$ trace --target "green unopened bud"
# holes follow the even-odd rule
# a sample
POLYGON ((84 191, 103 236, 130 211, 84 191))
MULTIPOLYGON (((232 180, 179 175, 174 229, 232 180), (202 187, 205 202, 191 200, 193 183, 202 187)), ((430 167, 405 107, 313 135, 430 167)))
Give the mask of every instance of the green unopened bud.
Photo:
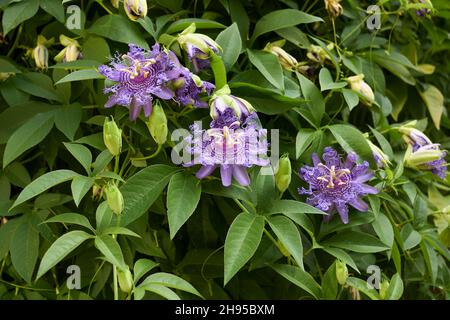
POLYGON ((124 0, 124 9, 126 13, 130 20, 135 21, 136 21, 140 18, 145 18, 147 14, 148 9, 147 4, 147 0, 124 0))
POLYGON ((119 189, 115 184, 111 183, 106 187, 105 191, 107 203, 110 208, 115 214, 120 215, 122 212, 124 208, 124 202, 123 197, 119 189))
POLYGON ((358 75, 352 76, 348 78, 347 77, 348 84, 349 83, 352 90, 356 92, 362 96, 362 102, 365 104, 370 105, 374 102, 375 98, 374 94, 370 86, 364 81, 363 82, 364 77, 363 73, 358 75))
POLYGON ((348 271, 347 267, 345 263, 339 260, 336 260, 336 276, 337 280, 340 285, 344 285, 345 284, 348 277, 348 271))
POLYGON ((109 120, 109 118, 106 118, 104 123, 103 130, 103 136, 104 142, 110 153, 114 156, 116 156, 120 154, 122 146, 122 130, 118 128, 118 127, 114 120, 109 120))
POLYGON ((156 103, 153 108, 153 110, 147 122, 146 123, 150 133, 152 137, 158 145, 162 145, 166 142, 167 138, 168 131, 167 120, 165 113, 162 107, 159 103, 156 103))
POLYGON ((386 279, 380 283, 379 294, 381 299, 385 299, 386 298, 386 294, 390 284, 390 282, 386 279))
POLYGON ((133 288, 133 277, 129 269, 128 268, 125 270, 118 270, 118 280, 120 289, 125 293, 130 293, 133 288))
POLYGON ((291 181, 291 164, 288 156, 286 155, 280 158, 278 166, 278 169, 275 175, 275 180, 277 188, 281 193, 285 192, 289 186, 289 185, 291 181))
POLYGON ((412 146, 409 144, 407 150, 405 154, 405 162, 407 167, 414 168, 421 168, 425 165, 424 169, 428 169, 427 168, 426 164, 430 162, 438 160, 445 156, 445 151, 440 150, 438 149, 434 149, 420 148, 412 153, 412 146))
POLYGON ((373 156, 378 167, 388 167, 391 163, 388 156, 377 146, 367 139, 368 144, 371 149, 373 156))
POLYGON ((278 60, 281 65, 285 70, 292 71, 296 69, 298 65, 298 61, 291 55, 281 48, 285 41, 279 41, 272 43, 268 43, 264 49, 264 50, 273 54, 277 57, 278 60))

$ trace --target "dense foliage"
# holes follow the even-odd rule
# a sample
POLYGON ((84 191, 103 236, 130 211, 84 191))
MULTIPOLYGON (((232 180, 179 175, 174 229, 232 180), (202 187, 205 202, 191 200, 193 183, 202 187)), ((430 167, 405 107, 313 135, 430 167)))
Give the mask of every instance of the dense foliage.
POLYGON ((450 187, 445 150, 449 148, 450 44, 450 3, 446 0, 296 0, 111 0, 0 0, 2 26, 0 53, 0 158, 0 299, 438 299, 449 298, 450 187), (232 148, 232 163, 220 152, 232 148), (177 153, 196 157, 182 163, 177 153))

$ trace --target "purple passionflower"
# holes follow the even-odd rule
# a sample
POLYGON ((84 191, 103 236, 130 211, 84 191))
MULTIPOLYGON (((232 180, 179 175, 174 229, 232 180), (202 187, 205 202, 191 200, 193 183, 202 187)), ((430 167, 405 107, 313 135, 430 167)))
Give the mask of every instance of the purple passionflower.
POLYGON ((99 72, 109 80, 116 83, 112 86, 105 88, 104 93, 112 93, 105 105, 106 109, 116 105, 127 106, 130 110, 130 120, 136 120, 143 108, 146 117, 150 116, 152 109, 152 103, 154 96, 166 100, 170 99, 174 96, 174 92, 167 87, 167 82, 173 79, 173 73, 170 72, 174 67, 166 53, 160 48, 159 44, 155 44, 151 51, 147 51, 135 45, 129 44, 129 52, 121 56, 118 55, 111 61, 110 66, 103 65, 99 67, 99 72))
POLYGON ((197 107, 204 108, 208 107, 208 103, 200 99, 203 94, 210 96, 215 87, 212 83, 206 81, 202 81, 198 76, 194 74, 181 64, 175 54, 170 50, 169 55, 171 60, 174 65, 174 68, 171 72, 171 76, 174 80, 171 82, 175 95, 174 99, 178 103, 185 106, 190 105, 197 107))
POLYGON ((193 23, 188 27, 178 36, 177 40, 181 47, 186 51, 188 58, 191 62, 194 67, 195 72, 206 69, 210 67, 210 58, 212 53, 217 54, 221 48, 215 41, 206 35, 198 33, 195 33, 196 27, 195 23, 193 23))
POLYGON ((196 123, 191 127, 192 135, 186 139, 188 146, 186 151, 193 156, 193 160, 184 166, 191 166, 199 163, 201 167, 195 176, 200 180, 212 174, 215 169, 219 167, 220 171, 222 184, 226 187, 231 186, 233 176, 239 184, 247 187, 250 183, 250 179, 246 169, 254 165, 261 166, 265 166, 270 163, 266 156, 268 147, 267 138, 267 131, 251 125, 241 128, 239 122, 234 122, 230 127, 226 126, 222 128, 213 128, 206 130, 202 130, 196 123))
POLYGON ((407 126, 402 126, 399 130, 403 135, 403 139, 407 142, 409 146, 405 157, 405 161, 408 167, 415 168, 421 170, 428 170, 442 179, 445 179, 447 170, 447 163, 445 159, 447 152, 440 149, 440 144, 433 143, 424 133, 417 129, 407 126))
POLYGON ((210 101, 210 115, 213 120, 211 123, 211 128, 222 128, 226 126, 230 127, 233 123, 238 122, 243 125, 252 123, 257 126, 258 119, 256 111, 250 103, 244 99, 232 95, 228 85, 226 85, 215 92, 210 101))
POLYGON ((369 164, 365 161, 361 164, 356 163, 358 156, 354 153, 349 153, 344 163, 336 151, 330 147, 326 147, 322 156, 324 162, 323 164, 316 153, 312 154, 313 167, 306 165, 299 170, 300 177, 309 184, 309 189, 299 188, 298 190, 300 194, 308 195, 307 203, 327 213, 325 217, 326 222, 330 220, 335 210, 339 213, 341 219, 344 224, 349 223, 348 212, 348 204, 360 211, 364 212, 368 210, 368 205, 361 198, 369 194, 377 194, 380 190, 365 183, 373 177, 373 173, 369 171, 369 164))

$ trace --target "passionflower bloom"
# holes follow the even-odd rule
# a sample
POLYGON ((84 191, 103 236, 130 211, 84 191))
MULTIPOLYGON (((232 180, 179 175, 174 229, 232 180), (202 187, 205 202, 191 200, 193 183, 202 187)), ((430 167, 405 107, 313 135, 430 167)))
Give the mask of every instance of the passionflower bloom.
POLYGON ((188 58, 194 66, 195 72, 205 69, 209 68, 210 64, 209 59, 212 53, 218 53, 221 48, 214 40, 207 36, 199 33, 195 33, 196 27, 195 23, 193 23, 188 27, 178 36, 177 40, 181 47, 187 52, 188 58))
POLYGON ((190 105, 197 107, 208 107, 208 103, 201 99, 202 95, 210 96, 215 87, 212 83, 206 81, 202 81, 198 76, 194 74, 186 67, 182 66, 175 54, 171 51, 168 52, 169 56, 174 66, 173 71, 171 71, 171 78, 175 79, 171 83, 171 84, 175 94, 174 100, 178 103, 185 106, 190 105))
POLYGON ((405 125, 399 128, 399 132, 403 133, 403 138, 408 145, 408 148, 405 155, 405 160, 406 166, 412 168, 420 170, 428 170, 442 179, 445 179, 447 170, 447 163, 445 159, 447 152, 444 150, 440 150, 440 144, 433 143, 424 133, 417 129, 405 125))
POLYGON ((129 52, 121 56, 117 56, 111 61, 110 66, 103 65, 99 67, 99 72, 115 84, 105 88, 104 93, 112 93, 105 105, 106 109, 116 105, 120 105, 128 107, 130 111, 130 120, 136 120, 143 108, 146 117, 150 116, 152 109, 152 103, 154 96, 166 100, 170 99, 174 96, 174 92, 167 87, 168 82, 174 79, 176 73, 172 72, 174 67, 170 61, 167 53, 162 50, 158 44, 154 45, 151 51, 147 51, 135 45, 129 44, 129 52))
POLYGON ((298 190, 300 194, 308 195, 307 203, 327 213, 324 220, 329 221, 336 210, 339 214, 342 221, 345 225, 349 222, 348 213, 348 204, 360 211, 364 212, 368 210, 368 205, 361 198, 369 194, 377 194, 380 190, 364 183, 373 178, 373 173, 369 171, 369 164, 365 161, 361 164, 356 164, 357 156, 355 153, 349 153, 344 163, 336 151, 330 147, 326 147, 322 157, 325 163, 322 163, 317 154, 312 154, 313 167, 306 165, 299 170, 300 177, 309 184, 309 189, 299 188, 298 190))
POLYGON ((267 151, 268 147, 266 130, 253 126, 247 126, 243 128, 239 125, 239 121, 222 128, 213 128, 206 130, 202 130, 196 123, 191 127, 192 135, 186 138, 187 146, 186 151, 193 156, 193 160, 185 164, 185 166, 202 165, 196 175, 197 179, 202 179, 213 173, 216 168, 220 168, 221 180, 225 187, 231 186, 233 176, 240 185, 245 186, 250 185, 250 179, 246 170, 254 165, 261 166, 265 166, 269 164, 267 157, 267 151))
POLYGON ((228 85, 226 85, 215 92, 210 101, 210 115, 213 120, 211 123, 211 128, 221 128, 227 126, 229 127, 236 122, 241 123, 239 124, 249 123, 257 119, 256 111, 250 103, 244 99, 232 95, 228 85))

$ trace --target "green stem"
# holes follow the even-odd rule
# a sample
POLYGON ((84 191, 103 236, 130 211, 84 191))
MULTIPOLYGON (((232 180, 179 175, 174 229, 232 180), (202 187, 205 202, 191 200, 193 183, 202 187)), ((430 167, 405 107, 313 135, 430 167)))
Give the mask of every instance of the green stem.
POLYGON ((161 150, 162 150, 162 145, 158 144, 158 148, 157 149, 154 153, 150 155, 145 157, 135 158, 131 158, 131 160, 144 160, 153 158, 158 155, 161 150))
POLYGON ((11 48, 8 52, 7 55, 7 57, 10 57, 16 48, 19 42, 20 37, 22 32, 23 26, 23 24, 22 23, 19 27, 15 40, 12 47, 11 48))
POLYGON ((111 10, 110 10, 104 5, 102 0, 97 0, 96 2, 105 9, 106 12, 107 10, 108 14, 113 14, 111 10))
POLYGON ((226 69, 221 57, 212 52, 211 55, 211 61, 210 65, 214 75, 216 90, 218 90, 225 86, 227 84, 226 69))
MULTIPOLYGON (((114 300, 119 300, 118 280, 117 270, 117 266, 115 265, 113 265, 113 277, 114 295, 114 300)), ((118 228, 120 225, 120 220, 121 216, 119 215, 118 214, 116 225, 118 228)), ((112 235, 113 239, 117 239, 117 235, 115 234, 112 235)))

